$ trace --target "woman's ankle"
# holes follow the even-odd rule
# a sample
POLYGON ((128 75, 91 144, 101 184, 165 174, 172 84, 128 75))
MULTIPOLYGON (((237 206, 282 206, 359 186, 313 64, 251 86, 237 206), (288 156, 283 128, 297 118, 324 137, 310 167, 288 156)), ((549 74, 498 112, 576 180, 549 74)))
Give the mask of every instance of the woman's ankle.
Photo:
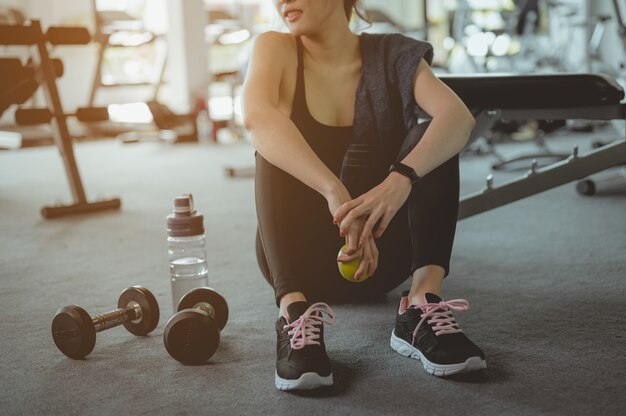
POLYGON ((287 309, 289 305, 295 302, 303 301, 306 302, 306 298, 303 293, 299 292, 291 292, 282 296, 279 303, 280 306, 279 313, 280 316, 287 316, 287 309))
POLYGON ((425 294, 430 292, 441 297, 443 279, 445 275, 445 271, 441 266, 435 265, 427 265, 416 270, 413 275, 411 288, 408 297, 409 305, 420 305, 425 303, 425 294))

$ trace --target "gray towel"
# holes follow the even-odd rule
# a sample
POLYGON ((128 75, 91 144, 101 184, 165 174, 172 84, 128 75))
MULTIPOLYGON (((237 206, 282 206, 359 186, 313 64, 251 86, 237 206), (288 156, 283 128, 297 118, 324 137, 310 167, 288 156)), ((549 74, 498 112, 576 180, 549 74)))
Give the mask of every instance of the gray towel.
POLYGON ((390 164, 396 160, 410 129, 417 124, 418 107, 415 101, 412 81, 422 57, 430 66, 433 58, 433 49, 431 44, 399 34, 371 34, 363 33, 360 44, 362 61, 361 78, 357 87, 353 137, 342 164, 341 179, 353 197, 357 197, 378 184, 386 177, 390 164))

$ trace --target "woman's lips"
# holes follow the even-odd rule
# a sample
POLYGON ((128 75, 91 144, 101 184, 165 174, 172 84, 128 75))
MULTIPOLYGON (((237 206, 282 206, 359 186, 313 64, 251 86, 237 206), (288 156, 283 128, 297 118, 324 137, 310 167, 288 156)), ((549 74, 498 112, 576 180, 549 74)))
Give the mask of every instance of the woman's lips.
POLYGON ((302 15, 302 11, 298 10, 294 10, 294 11, 287 12, 285 15, 286 19, 288 22, 292 23, 298 20, 302 15))

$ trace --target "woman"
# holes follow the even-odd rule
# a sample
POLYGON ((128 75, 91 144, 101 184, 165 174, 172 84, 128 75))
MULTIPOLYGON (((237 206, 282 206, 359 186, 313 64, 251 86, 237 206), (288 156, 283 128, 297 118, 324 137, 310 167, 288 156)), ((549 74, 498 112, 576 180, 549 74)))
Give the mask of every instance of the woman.
POLYGON ((255 41, 243 92, 244 122, 256 150, 255 188, 258 220, 257 255, 264 276, 274 288, 279 315, 276 325, 278 343, 275 382, 279 390, 304 389, 332 385, 331 365, 325 351, 323 324, 334 322, 334 313, 326 303, 380 297, 412 276, 411 289, 402 294, 390 345, 401 354, 422 360, 425 369, 436 376, 485 368, 484 354, 460 330, 450 311, 468 308, 466 300, 445 302, 440 298, 442 282, 448 271, 458 209, 459 188, 458 153, 466 143, 475 121, 460 99, 433 75, 429 67, 432 57, 431 45, 399 35, 354 35, 348 25, 359 0, 274 0, 279 13, 291 33, 266 32, 255 41), (350 283, 338 273, 337 261, 361 260, 355 276, 361 283, 350 283), (433 118, 421 137, 414 116, 417 105, 433 118), (348 245, 345 256, 337 258, 337 251, 344 243, 348 245))

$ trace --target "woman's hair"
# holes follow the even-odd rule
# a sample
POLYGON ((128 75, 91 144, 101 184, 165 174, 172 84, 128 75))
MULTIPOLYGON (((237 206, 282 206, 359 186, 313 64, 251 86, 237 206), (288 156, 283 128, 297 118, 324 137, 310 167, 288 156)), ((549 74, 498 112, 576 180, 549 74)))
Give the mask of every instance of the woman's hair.
POLYGON ((350 22, 353 12, 361 19, 369 23, 369 21, 363 10, 361 10, 360 6, 361 0, 344 0, 344 7, 346 15, 350 22))

